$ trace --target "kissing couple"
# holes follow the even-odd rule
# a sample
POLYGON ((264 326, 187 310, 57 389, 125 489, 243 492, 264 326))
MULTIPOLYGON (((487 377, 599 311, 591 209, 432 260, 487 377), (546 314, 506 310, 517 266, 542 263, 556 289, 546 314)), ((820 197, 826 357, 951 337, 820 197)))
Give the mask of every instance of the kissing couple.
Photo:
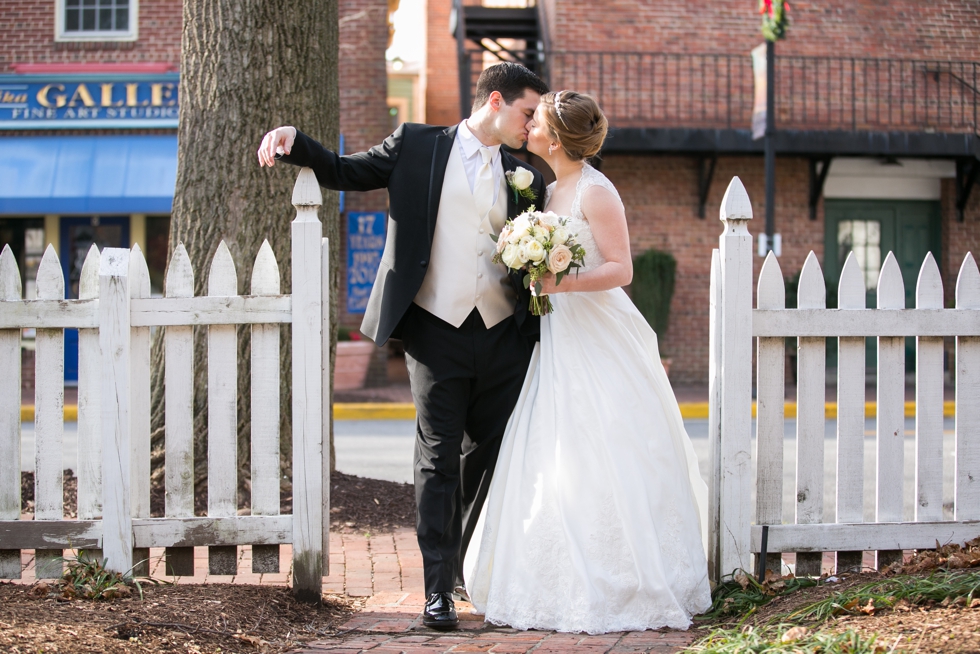
POLYGON ((389 190, 388 238, 360 331, 380 346, 393 337, 403 342, 417 418, 414 460, 418 541, 423 558, 426 597, 422 623, 440 631, 459 627, 454 598, 468 598, 488 622, 519 628, 601 633, 669 627, 683 629, 711 604, 706 559, 707 490, 659 355, 656 335, 621 287, 632 282, 632 261, 625 208, 614 185, 586 161, 601 151, 608 121, 593 97, 572 91, 551 92, 532 71, 512 62, 485 68, 478 80, 471 116, 448 128, 407 122, 370 151, 340 157, 292 126, 268 131, 258 151, 260 165, 273 166, 277 160, 312 168, 321 187, 346 191, 389 190), (497 261, 495 239, 531 207, 554 213, 585 253, 582 266, 559 278, 551 272, 527 289, 522 274, 497 261), (525 144, 553 170, 557 180, 546 187, 541 174, 500 146, 518 150, 525 144), (552 310, 541 317, 530 310, 534 295, 550 297, 552 310))

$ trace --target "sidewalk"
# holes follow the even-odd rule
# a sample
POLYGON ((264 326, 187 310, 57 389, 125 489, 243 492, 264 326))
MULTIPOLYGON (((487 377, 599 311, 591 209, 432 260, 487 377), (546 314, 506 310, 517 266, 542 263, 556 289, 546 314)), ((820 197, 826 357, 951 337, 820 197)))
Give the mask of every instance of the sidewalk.
MULTIPOLYGON (((336 636, 310 643, 293 654, 355 653, 369 650, 372 654, 393 653, 491 652, 513 654, 533 651, 537 654, 680 652, 695 639, 694 633, 668 630, 620 633, 597 636, 539 631, 522 631, 485 624, 468 603, 459 603, 460 630, 455 632, 437 632, 421 626, 421 611, 425 601, 421 555, 414 531, 406 529, 384 534, 330 534, 330 573, 323 581, 324 594, 344 594, 363 602, 362 609, 343 625, 336 636)), ((166 576, 162 548, 151 548, 151 577, 183 584, 251 584, 288 585, 290 580, 291 545, 281 545, 280 550, 280 574, 251 574, 251 547, 239 547, 239 575, 208 575, 207 570, 207 548, 195 547, 195 576, 172 578, 166 576)), ((23 578, 15 583, 30 584, 35 581, 33 551, 22 551, 23 578)))

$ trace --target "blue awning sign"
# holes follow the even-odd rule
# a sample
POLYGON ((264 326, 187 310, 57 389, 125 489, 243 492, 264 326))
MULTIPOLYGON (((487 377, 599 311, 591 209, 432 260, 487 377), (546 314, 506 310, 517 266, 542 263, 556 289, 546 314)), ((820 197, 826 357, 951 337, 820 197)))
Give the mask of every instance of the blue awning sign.
POLYGON ((94 136, 9 136, 0 138, 0 215, 96 215, 171 212, 177 169, 177 135, 119 134, 94 136))
POLYGON ((178 93, 179 73, 134 75, 109 74, 61 75, 0 75, 0 130, 31 129, 130 128, 172 128, 178 125, 178 93))

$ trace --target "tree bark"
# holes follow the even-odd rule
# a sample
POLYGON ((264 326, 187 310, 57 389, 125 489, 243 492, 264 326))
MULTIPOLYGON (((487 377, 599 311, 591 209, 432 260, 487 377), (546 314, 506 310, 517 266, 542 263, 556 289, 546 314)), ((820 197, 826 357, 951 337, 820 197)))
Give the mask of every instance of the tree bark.
MULTIPOLYGON (((334 149, 338 138, 338 0, 303 2, 252 0, 184 0, 183 13, 177 176, 167 256, 182 242, 190 256, 195 276, 195 295, 205 295, 211 262, 219 242, 224 239, 235 261, 239 294, 250 294, 252 265, 263 241, 267 239, 277 257, 283 293, 291 293, 290 224, 295 215, 290 199, 298 168, 281 164, 271 169, 260 168, 255 155, 264 132, 280 125, 296 125, 334 149)), ((207 468, 207 328, 195 328, 194 414, 195 498, 206 498, 207 468)), ((239 506, 250 501, 250 328, 238 327, 238 456, 239 506)), ((154 482, 162 485, 165 419, 163 331, 155 333, 152 355, 152 437, 154 482)), ((281 343, 281 469, 288 480, 291 468, 290 326, 283 325, 281 343)), ((331 245, 331 326, 336 326, 339 230, 337 193, 326 191, 319 216, 331 245)), ((336 330, 331 337, 331 369, 335 352, 336 330)), ((333 450, 332 428, 329 446, 333 450)))

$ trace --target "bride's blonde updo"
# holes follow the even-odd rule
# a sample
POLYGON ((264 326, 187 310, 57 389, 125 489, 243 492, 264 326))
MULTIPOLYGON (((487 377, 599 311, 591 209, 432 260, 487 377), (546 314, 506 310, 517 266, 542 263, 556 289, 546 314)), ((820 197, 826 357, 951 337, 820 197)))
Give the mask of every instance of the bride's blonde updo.
POLYGON ((600 151, 608 130, 608 122, 595 99, 588 95, 572 91, 564 90, 545 94, 541 97, 546 123, 553 137, 560 142, 567 156, 573 160, 590 159, 600 151))

